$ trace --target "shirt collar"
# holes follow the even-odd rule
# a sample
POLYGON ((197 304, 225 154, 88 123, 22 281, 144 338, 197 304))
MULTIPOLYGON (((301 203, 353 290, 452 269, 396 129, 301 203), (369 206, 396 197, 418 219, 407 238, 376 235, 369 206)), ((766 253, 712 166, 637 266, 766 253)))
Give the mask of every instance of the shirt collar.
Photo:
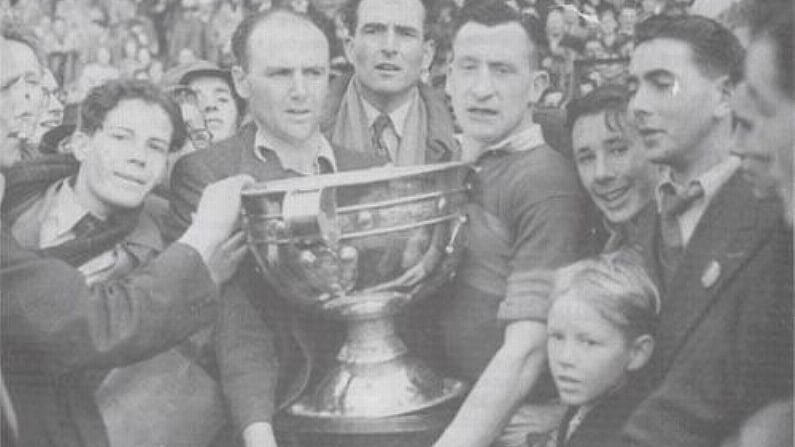
POLYGON ((53 206, 49 215, 55 219, 56 224, 54 238, 58 239, 68 234, 83 217, 90 213, 84 206, 80 204, 72 187, 68 179, 64 179, 59 185, 56 185, 57 190, 53 206))
POLYGON ((530 124, 517 131, 510 134, 496 143, 484 147, 467 139, 465 134, 463 138, 462 151, 464 160, 472 161, 480 158, 486 154, 491 153, 506 153, 527 151, 539 146, 546 144, 543 134, 541 126, 536 123, 532 122, 530 124))
MULTIPOLYGON (((729 180, 739 167, 741 162, 738 157, 731 155, 724 161, 714 166, 691 181, 691 183, 699 183, 703 189, 704 193, 703 198, 698 200, 709 203, 721 187, 729 180)), ((687 185, 681 185, 674 180, 672 170, 667 166, 660 167, 661 179, 655 190, 655 194, 659 211, 662 200, 662 187, 667 184, 673 184, 678 192, 687 185)))
MULTIPOLYGON (((408 114, 411 107, 418 96, 418 88, 415 86, 408 101, 390 113, 388 115, 392 123, 393 129, 398 137, 398 138, 402 138, 408 114)), ((359 95, 363 105, 368 124, 368 128, 372 128, 372 127, 376 120, 382 113, 366 100, 363 96, 359 95)))
POLYGON ((284 154, 294 149, 282 143, 278 143, 263 132, 258 128, 255 136, 254 153, 255 157, 259 160, 266 163, 268 162, 267 158, 262 154, 260 148, 263 147, 275 153, 281 163, 283 168, 287 170, 292 170, 298 173, 306 175, 312 175, 318 173, 317 160, 324 159, 331 165, 333 171, 337 171, 336 160, 332 147, 326 138, 318 132, 312 139, 311 143, 316 154, 314 166, 310 168, 300 165, 299 158, 284 154))

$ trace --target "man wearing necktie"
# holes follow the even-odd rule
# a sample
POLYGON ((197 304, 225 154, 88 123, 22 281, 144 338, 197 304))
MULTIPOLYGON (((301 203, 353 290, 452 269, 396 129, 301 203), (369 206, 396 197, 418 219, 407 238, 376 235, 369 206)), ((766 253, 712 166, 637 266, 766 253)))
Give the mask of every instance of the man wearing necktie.
POLYGON ((734 434, 741 421, 774 398, 792 395, 792 240, 774 200, 755 200, 751 187, 738 170, 741 161, 730 155, 733 143, 731 100, 742 75, 743 50, 737 38, 718 22, 697 15, 679 18, 653 17, 638 25, 636 48, 629 63, 630 111, 636 121, 648 160, 661 167, 662 177, 656 190, 657 208, 647 208, 639 218, 640 239, 647 268, 663 291, 661 317, 654 357, 649 370, 649 395, 639 404, 614 445, 641 446, 714 446, 734 434))
POLYGON ((442 96, 420 80, 421 74, 429 69, 435 50, 430 28, 435 18, 433 1, 425 0, 358 0, 348 2, 344 10, 344 17, 350 34, 345 43, 346 54, 354 67, 353 77, 341 76, 332 86, 326 111, 323 127, 333 144, 354 151, 376 155, 381 163, 401 166, 450 161, 458 158, 452 118, 442 96))
MULTIPOLYGON (((241 173, 250 174, 257 182, 369 167, 378 163, 374 155, 348 151, 332 146, 320 132, 319 121, 328 86, 329 66, 329 47, 324 33, 307 17, 283 8, 249 15, 238 27, 232 38, 232 48, 238 63, 232 70, 236 89, 247 102, 253 122, 244 126, 231 138, 216 143, 208 149, 189 154, 178 161, 172 175, 172 209, 175 235, 189 223, 200 193, 208 183, 241 173)), ((232 421, 248 447, 277 445, 271 423, 274 413, 300 394, 310 379, 310 364, 318 365, 335 352, 340 333, 335 323, 316 318, 298 318, 272 288, 262 280, 253 258, 248 257, 241 265, 238 273, 224 290, 224 301, 219 322, 216 351, 223 389, 229 404, 232 421)))
POLYGON ((528 398, 528 393, 545 367, 546 337, 546 277, 535 272, 559 267, 578 260, 585 245, 585 204, 571 163, 544 142, 540 126, 533 121, 533 106, 549 82, 544 72, 539 69, 539 29, 502 1, 469 2, 461 12, 455 33, 448 88, 456 117, 463 130, 462 158, 478 166, 472 202, 468 209, 468 245, 441 316, 448 365, 456 373, 476 383, 455 419, 437 442, 437 446, 486 446, 497 440, 496 445, 526 445, 527 434, 542 434, 555 428, 564 408, 546 404, 554 393, 549 386, 536 387, 540 392, 528 398))
MULTIPOLYGON (((228 279, 245 251, 240 238, 229 238, 240 211, 240 201, 227 198, 238 194, 246 179, 237 177, 210 187, 201 201, 195 223, 172 246, 164 247, 159 229, 146 204, 147 197, 164 174, 168 152, 182 146, 184 130, 178 107, 163 93, 147 81, 112 81, 90 91, 81 108, 80 124, 72 139, 75 154, 57 154, 17 164, 3 171, 7 184, 2 203, 2 261, 0 279, 3 285, 2 332, 2 371, 16 412, 18 445, 63 446, 108 446, 113 438, 112 427, 101 420, 101 404, 94 398, 98 383, 118 368, 144 364, 178 344, 213 318, 217 303, 218 287, 228 279)), ((134 427, 142 421, 130 417, 124 422, 134 427)), ((8 129, 0 125, 0 136, 8 129)))

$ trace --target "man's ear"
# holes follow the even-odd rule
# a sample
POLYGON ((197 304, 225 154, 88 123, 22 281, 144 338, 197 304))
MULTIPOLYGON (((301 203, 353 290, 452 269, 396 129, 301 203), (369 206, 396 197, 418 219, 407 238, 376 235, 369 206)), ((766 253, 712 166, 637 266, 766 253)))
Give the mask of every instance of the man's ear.
POLYGON ((716 118, 722 119, 732 114, 732 108, 731 106, 733 97, 736 93, 736 84, 730 80, 728 75, 724 75, 715 80, 716 95, 718 95, 718 99, 717 106, 714 112, 716 118))
POLYGON ((533 105, 538 102, 543 92, 548 88, 550 84, 550 80, 548 72, 544 70, 538 70, 533 72, 532 77, 532 88, 530 101, 533 105))
POLYGON ((425 70, 430 70, 431 65, 433 61, 436 49, 436 45, 433 39, 426 39, 423 45, 423 51, 422 68, 425 70))
POLYGON ((83 162, 88 156, 91 150, 91 145, 90 138, 87 134, 79 130, 74 132, 70 139, 70 145, 73 154, 78 161, 83 162))
POLYGON ((350 35, 346 35, 343 42, 343 48, 346 58, 349 63, 353 65, 355 63, 354 50, 353 45, 354 47, 354 38, 350 35))
POLYGON ((240 97, 247 100, 251 97, 251 91, 248 79, 245 71, 239 65, 235 65, 231 70, 232 77, 234 84, 236 90, 240 97))
POLYGON ((637 371, 647 364, 650 359, 654 349, 654 340, 652 336, 648 334, 645 334, 638 337, 632 342, 632 346, 630 348, 630 361, 627 367, 627 371, 637 371))

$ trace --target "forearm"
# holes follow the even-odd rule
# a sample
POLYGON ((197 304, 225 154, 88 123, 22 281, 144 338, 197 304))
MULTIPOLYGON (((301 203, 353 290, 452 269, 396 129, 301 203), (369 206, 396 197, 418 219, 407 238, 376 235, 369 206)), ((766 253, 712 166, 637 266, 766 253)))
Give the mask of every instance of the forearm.
POLYGON ((40 256, 21 248, 11 236, 4 232, 2 272, 4 341, 10 341, 9 346, 36 346, 47 361, 46 367, 66 371, 90 367, 112 367, 126 364, 160 351, 183 339, 210 319, 217 295, 217 289, 200 257, 192 248, 179 244, 169 248, 149 264, 118 280, 101 282, 89 288, 80 272, 60 260, 40 256))
POLYGON ((243 433, 243 436, 245 447, 276 447, 276 441, 271 424, 264 422, 257 422, 246 427, 243 433))
POLYGON ((452 422, 436 443, 434 447, 486 447, 493 442, 518 406, 533 386, 541 372, 546 359, 546 329, 544 323, 533 321, 517 321, 508 325, 504 344, 497 352, 476 383, 452 422))

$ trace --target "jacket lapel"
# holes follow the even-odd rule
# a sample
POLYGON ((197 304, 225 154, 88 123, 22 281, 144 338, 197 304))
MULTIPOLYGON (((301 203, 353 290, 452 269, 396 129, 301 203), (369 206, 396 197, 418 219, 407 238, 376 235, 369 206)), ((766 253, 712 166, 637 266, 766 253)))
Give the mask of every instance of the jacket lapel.
POLYGON ((699 222, 678 268, 663 299, 663 309, 658 338, 658 354, 664 365, 670 365, 671 361, 691 332, 714 302, 721 296, 720 292, 738 269, 752 253, 762 237, 759 231, 754 231, 759 204, 751 195, 750 190, 737 172, 721 189, 713 199, 699 222))

